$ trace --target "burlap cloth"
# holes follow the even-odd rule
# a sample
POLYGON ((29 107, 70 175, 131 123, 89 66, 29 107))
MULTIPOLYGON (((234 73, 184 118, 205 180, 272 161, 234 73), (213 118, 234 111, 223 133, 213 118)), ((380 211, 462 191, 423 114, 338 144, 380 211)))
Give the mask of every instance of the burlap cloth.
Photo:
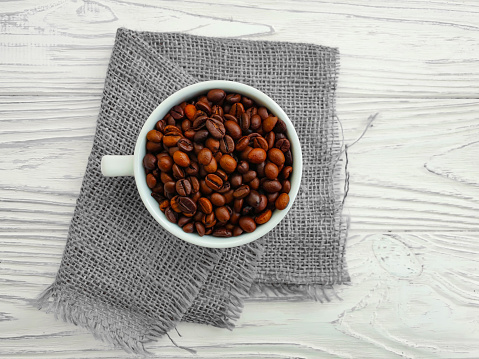
POLYGON ((144 352, 144 344, 166 333, 180 321, 186 321, 230 328, 240 313, 245 298, 251 295, 273 294, 277 296, 294 294, 317 298, 317 289, 349 280, 344 261, 346 226, 342 216, 342 196, 340 192, 341 144, 335 119, 335 95, 339 56, 337 49, 308 44, 199 37, 184 34, 139 32, 119 28, 108 69, 93 146, 70 228, 62 261, 54 283, 45 290, 38 300, 38 306, 54 313, 65 320, 87 328, 96 336, 129 351, 144 352), (100 159, 105 154, 133 155, 135 142, 142 125, 156 106, 172 93, 195 82, 214 79, 231 80, 251 85, 266 93, 281 106, 293 121, 302 146, 304 165, 301 188, 291 211, 273 231, 254 243, 236 248, 220 250, 194 246, 172 236, 154 221, 143 205, 132 177, 105 178, 100 171, 100 159))

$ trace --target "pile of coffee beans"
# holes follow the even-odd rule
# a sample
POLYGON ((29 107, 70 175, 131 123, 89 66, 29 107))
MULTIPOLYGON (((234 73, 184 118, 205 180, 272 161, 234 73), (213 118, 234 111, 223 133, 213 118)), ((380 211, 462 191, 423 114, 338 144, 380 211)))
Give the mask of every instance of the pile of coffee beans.
POLYGON ((290 182, 293 160, 285 123, 273 115, 267 108, 259 106, 250 98, 234 93, 227 93, 220 89, 213 89, 206 94, 173 107, 165 117, 156 123, 155 128, 147 133, 146 154, 143 160, 147 184, 168 220, 179 225, 187 233, 195 232, 201 236, 210 234, 220 237, 229 237, 252 232, 260 225, 269 221, 273 211, 285 209, 289 202, 290 182))

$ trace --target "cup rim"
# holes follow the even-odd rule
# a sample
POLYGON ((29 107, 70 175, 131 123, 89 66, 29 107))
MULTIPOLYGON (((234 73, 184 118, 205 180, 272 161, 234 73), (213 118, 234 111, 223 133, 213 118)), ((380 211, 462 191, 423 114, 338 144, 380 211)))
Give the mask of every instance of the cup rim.
POLYGON ((174 236, 193 244, 204 247, 215 248, 229 248, 247 244, 262 237, 276 227, 286 215, 292 207, 300 188, 302 172, 302 155, 300 142, 291 120, 279 105, 271 98, 256 88, 239 82, 218 80, 196 83, 181 89, 171 95, 158 105, 145 122, 138 136, 134 153, 134 173, 137 189, 145 206, 154 219, 166 230, 174 236), (282 211, 273 211, 272 218, 268 222, 257 227, 253 233, 244 233, 236 237, 221 238, 210 235, 200 236, 196 233, 186 233, 176 224, 169 222, 159 208, 158 203, 152 198, 150 189, 146 184, 146 177, 142 163, 146 150, 146 133, 154 128, 157 121, 162 119, 172 107, 214 88, 219 88, 229 92, 239 93, 250 97, 258 104, 266 107, 277 117, 284 121, 287 127, 288 138, 291 143, 294 168, 290 179, 291 187, 289 194, 290 200, 288 206, 282 211))

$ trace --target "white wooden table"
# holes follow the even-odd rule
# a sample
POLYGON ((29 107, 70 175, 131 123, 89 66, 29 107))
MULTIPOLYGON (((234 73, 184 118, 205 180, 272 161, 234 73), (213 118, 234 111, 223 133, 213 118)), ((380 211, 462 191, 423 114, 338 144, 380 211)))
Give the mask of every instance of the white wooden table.
MULTIPOLYGON (((181 339, 173 332, 172 339, 198 351, 197 358, 397 358, 479 358, 479 5, 476 1, 410 0, 399 2, 368 1, 314 2, 286 0, 240 1, 106 0, 0 1, 0 358, 120 358, 133 357, 93 338, 87 331, 59 321, 31 306, 31 300, 52 281, 60 262, 69 224, 92 142, 108 62, 116 28, 123 26, 138 30, 181 31, 195 34, 271 40, 300 41, 339 47, 342 54, 337 109, 343 124, 346 142, 354 141, 366 125, 369 114, 381 113, 363 139, 350 149, 351 182, 346 212, 352 217, 347 257, 353 285, 336 287, 340 298, 327 303, 311 302, 248 302, 234 332, 193 324, 180 324, 181 339)), ((192 358, 191 354, 177 348, 166 338, 149 347, 160 358, 192 358)))

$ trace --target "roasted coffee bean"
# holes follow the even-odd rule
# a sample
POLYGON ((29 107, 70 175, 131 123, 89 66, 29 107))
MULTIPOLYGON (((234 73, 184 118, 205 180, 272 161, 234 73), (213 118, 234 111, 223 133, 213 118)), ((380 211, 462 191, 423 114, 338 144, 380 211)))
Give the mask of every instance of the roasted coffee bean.
POLYGON ((181 128, 182 132, 184 132, 190 129, 192 125, 192 122, 190 120, 186 119, 184 119, 181 123, 181 128))
POLYGON ((157 183, 157 178, 156 180, 155 176, 150 173, 146 177, 146 181, 149 188, 151 189, 155 187, 157 183))
POLYGON ((226 131, 231 137, 233 140, 237 140, 242 137, 242 129, 238 124, 238 123, 234 121, 229 120, 224 123, 224 124, 226 131))
POLYGON ((169 207, 165 209, 165 215, 168 220, 169 221, 176 224, 178 220, 178 213, 174 211, 171 207, 169 207))
POLYGON ((168 193, 176 193, 176 182, 172 181, 171 181, 164 183, 164 191, 168 193))
POLYGON ((277 178, 279 173, 278 166, 275 164, 271 162, 267 162, 265 166, 265 174, 267 178, 272 180, 277 178))
POLYGON ((207 186, 216 191, 218 191, 223 185, 223 180, 218 176, 214 174, 208 174, 205 178, 205 182, 207 186))
POLYGON ((250 153, 253 149, 251 146, 247 146, 240 154, 241 161, 242 160, 249 160, 248 157, 250 153))
POLYGON ((211 161, 208 165, 204 166, 204 170, 208 173, 215 173, 217 170, 217 162, 215 158, 213 157, 211 161))
POLYGON ((205 144, 206 148, 210 149, 213 153, 218 151, 220 148, 220 144, 219 140, 210 137, 206 140, 205 144))
POLYGON ((180 150, 179 149, 177 146, 175 146, 173 147, 168 148, 168 152, 171 157, 173 157, 174 153, 180 150))
POLYGON ((159 143, 154 142, 150 141, 147 141, 146 146, 147 151, 149 152, 156 153, 160 152, 163 148, 163 144, 161 142, 159 143))
POLYGON ((289 193, 291 189, 291 182, 288 180, 284 180, 281 182, 282 186, 281 192, 288 194, 290 194, 289 193))
POLYGON ((157 161, 157 157, 152 154, 148 153, 147 153, 144 158, 143 161, 143 166, 148 170, 152 170, 156 169, 157 161))
POLYGON ((244 198, 249 195, 250 191, 250 187, 247 185, 242 185, 234 191, 233 195, 235 199, 240 199, 244 198))
POLYGON ((231 237, 233 234, 232 230, 228 229, 224 227, 220 227, 215 229, 214 229, 212 234, 216 237, 231 237))
POLYGON ((231 104, 238 103, 241 101, 241 95, 239 94, 228 94, 226 97, 226 101, 231 104))
POLYGON ((189 181, 192 188, 192 193, 198 192, 200 189, 200 184, 198 178, 193 176, 190 176, 186 179, 189 181))
POLYGON ((167 125, 164 129, 164 134, 167 135, 180 135, 181 137, 181 130, 175 125, 167 125))
POLYGON ((256 148, 261 148, 266 151, 268 151, 269 145, 268 147, 268 143, 265 138, 264 138, 260 136, 259 137, 255 137, 252 142, 253 142, 253 147, 256 148))
POLYGON ((250 127, 251 122, 250 121, 250 115, 246 112, 241 115, 242 116, 238 119, 238 123, 242 131, 247 131, 250 127))
POLYGON ((231 209, 227 209, 229 208, 225 206, 222 206, 215 209, 215 216, 218 221, 222 222, 226 222, 230 219, 231 213, 232 215, 231 209))
POLYGON ((175 106, 171 109, 170 114, 175 120, 180 120, 184 118, 184 111, 182 107, 180 106, 175 106))
POLYGON ((290 176, 292 172, 293 168, 290 166, 286 166, 282 169, 281 174, 282 178, 284 179, 288 179, 290 176))
POLYGON ((196 117, 192 124, 192 128, 197 131, 204 128, 206 126, 206 122, 208 118, 207 116, 198 116, 200 117, 196 117))
POLYGON ((285 133, 287 131, 287 127, 285 122, 280 119, 279 118, 273 130, 276 133, 285 133))
POLYGON ((224 111, 222 107, 218 105, 214 105, 212 108, 212 116, 215 115, 217 115, 221 117, 224 115, 224 111))
POLYGON ((209 118, 206 123, 206 127, 209 132, 214 138, 219 139, 223 138, 225 134, 225 129, 224 124, 216 120, 209 118))
POLYGON ((184 137, 190 140, 191 142, 194 138, 195 133, 196 135, 196 131, 190 128, 191 129, 186 130, 184 133, 184 137))
POLYGON ((197 192, 193 192, 193 193, 190 197, 196 204, 197 202, 202 195, 201 194, 198 190, 197 192))
POLYGON ((253 115, 250 119, 250 128, 253 130, 257 130, 261 127, 262 123, 262 120, 260 115, 256 114, 257 115, 253 115))
POLYGON ((247 183, 253 180, 257 176, 257 172, 253 171, 254 170, 250 170, 248 171, 242 175, 243 182, 246 183, 247 183))
POLYGON ((182 151, 185 152, 192 152, 194 148, 193 145, 193 144, 189 139, 185 138, 180 138, 177 143, 178 148, 182 151))
POLYGON ((241 214, 237 212, 233 211, 233 212, 230 218, 229 223, 234 224, 232 225, 237 225, 240 217, 241 217, 241 214))
POLYGON ((249 169, 249 165, 247 161, 240 161, 238 165, 237 166, 237 171, 241 174, 242 174, 246 173, 249 169))
POLYGON ((258 164, 263 162, 266 160, 267 154, 265 150, 261 148, 255 148, 251 150, 248 155, 248 161, 251 163, 258 164))
POLYGON ((195 141, 193 142, 201 143, 205 142, 205 141, 209 135, 209 133, 207 129, 202 129, 197 131, 193 139, 195 141))
POLYGON ((233 236, 236 237, 242 234, 243 232, 244 231, 240 228, 242 227, 236 226, 235 226, 233 230, 233 236))
POLYGON ((182 196, 180 196, 177 198, 177 202, 181 212, 186 213, 193 213, 196 211, 197 207, 195 203, 191 198, 182 196))
POLYGON ((174 163, 172 167, 172 173, 174 178, 178 180, 181 179, 183 179, 185 176, 185 172, 183 168, 179 166, 175 163, 174 163))
POLYGON ((193 120, 195 118, 197 110, 195 106, 191 104, 189 104, 184 108, 184 112, 186 116, 189 120, 193 120))
POLYGON ((174 181, 173 177, 169 175, 169 174, 165 172, 161 172, 160 175, 160 179, 163 184, 167 183, 168 182, 174 182, 174 181))
POLYGON ((256 208, 259 206, 261 200, 260 195, 257 191, 253 190, 254 191, 250 191, 249 195, 246 197, 246 201, 251 207, 256 208))
POLYGON ((256 216, 255 218, 255 222, 260 225, 266 223, 270 220, 272 215, 272 211, 271 210, 267 210, 262 213, 256 216))
POLYGON ((158 158, 157 157, 158 163, 158 165, 157 163, 159 169, 164 172, 169 172, 171 169, 173 164, 173 160, 170 156, 166 155, 167 156, 162 156, 158 158))
POLYGON ((163 136, 163 145, 168 147, 172 147, 176 146, 181 137, 182 136, 176 133, 170 133, 163 136))
POLYGON ((265 191, 269 193, 281 191, 282 187, 281 183, 277 180, 266 180, 263 184, 262 186, 265 191))
POLYGON ((190 160, 187 154, 181 151, 176 151, 173 156, 173 159, 176 164, 182 167, 188 167, 190 164, 190 160))
POLYGON ((219 162, 221 158, 223 155, 224 154, 220 151, 217 152, 213 154, 215 155, 213 155, 215 160, 218 162, 219 162))
POLYGON ((220 169, 219 169, 214 173, 224 181, 222 182, 226 182, 228 180, 228 176, 226 172, 220 169))
POLYGON ((261 119, 264 120, 269 117, 269 115, 268 111, 265 107, 262 107, 258 108, 258 115, 261 116, 261 119))
POLYGON ((285 158, 285 160, 284 164, 287 166, 291 166, 293 163, 293 159, 292 154, 290 149, 289 151, 288 151, 284 154, 285 158))
POLYGON ((276 198, 275 205, 276 209, 281 210, 285 209, 288 206, 289 202, 289 195, 286 193, 281 193, 277 199, 276 198))
POLYGON ((244 206, 241 212, 241 215, 246 216, 251 215, 249 214, 253 214, 254 210, 254 208, 248 205, 247 205, 245 206, 244 206))
POLYGON ((234 173, 230 178, 231 187, 236 188, 242 185, 243 181, 243 178, 241 174, 237 173, 234 173))
POLYGON ((225 198, 225 203, 228 204, 232 202, 233 202, 234 198, 234 190, 230 189, 230 190, 222 194, 225 198))
POLYGON ((212 102, 212 103, 217 104, 221 103, 226 97, 226 94, 224 90, 220 89, 212 89, 214 90, 210 90, 207 94, 207 99, 212 102))
POLYGON ((283 165, 285 162, 285 156, 283 152, 279 149, 277 148, 273 148, 268 151, 268 159, 272 162, 278 166, 283 165))
POLYGON ((195 228, 193 223, 189 223, 185 224, 182 228, 184 232, 189 233, 193 233, 195 228))
POLYGON ((241 212, 242 206, 243 208, 244 199, 238 198, 239 199, 235 199, 233 205, 233 210, 238 213, 241 212))
POLYGON ((276 140, 275 147, 279 149, 284 153, 290 150, 290 143, 288 139, 281 139, 277 141, 276 140))
POLYGON ((229 112, 229 114, 235 116, 238 120, 244 112, 245 112, 243 104, 239 103, 234 103, 231 108, 229 112))
POLYGON ((223 153, 231 153, 233 152, 235 148, 234 141, 229 135, 225 135, 220 141, 220 151, 223 153))
POLYGON ((218 207, 223 206, 226 204, 225 196, 219 193, 212 193, 210 197, 210 200, 212 204, 218 207))
POLYGON ((203 165, 208 165, 211 161, 213 157, 213 155, 210 149, 208 148, 203 148, 198 154, 197 156, 198 162, 199 163, 203 165))
POLYGON ((207 116, 211 115, 212 111, 211 107, 210 106, 207 102, 201 101, 203 102, 197 102, 196 104, 196 108, 201 111, 203 111, 207 116))
POLYGON ((156 194, 163 194, 164 190, 163 184, 161 182, 157 182, 156 186, 152 188, 152 192, 156 194))
POLYGON ((239 220, 239 225, 243 231, 249 233, 253 232, 256 228, 256 224, 253 218, 252 218, 248 216, 244 216, 246 217, 241 217, 239 220))
POLYGON ((260 194, 260 200, 258 205, 255 209, 255 213, 259 213, 265 210, 268 204, 268 200, 265 194, 260 194))
POLYGON ((159 120, 155 125, 156 130, 157 130, 163 133, 164 130, 166 126, 166 121, 164 120, 159 120))
POLYGON ((226 154, 222 156, 219 162, 220 166, 223 168, 226 173, 232 173, 235 171, 237 164, 236 160, 231 156, 227 154, 226 154))
POLYGON ((210 228, 214 226, 216 223, 217 222, 215 216, 213 212, 209 214, 204 216, 202 221, 206 228, 210 228))
POLYGON ((190 182, 186 179, 182 179, 177 181, 175 186, 176 190, 177 193, 181 196, 189 196, 192 192, 192 187, 190 182))
POLYGON ((251 108, 254 104, 254 101, 248 97, 242 96, 241 102, 244 106, 245 109, 251 108))
POLYGON ((272 116, 263 120, 262 126, 263 130, 267 133, 273 130, 275 126, 278 121, 278 118, 273 116, 272 116))
POLYGON ((242 151, 246 149, 248 147, 250 140, 248 136, 244 136, 239 139, 239 140, 236 144, 235 149, 238 151, 242 151))
POLYGON ((192 221, 192 217, 180 216, 178 220, 178 224, 181 228, 182 227, 186 224, 191 222, 192 221))
POLYGON ((222 194, 227 192, 230 191, 231 187, 231 185, 229 181, 227 181, 223 183, 223 185, 217 192, 222 194))
POLYGON ((195 176, 197 175, 199 171, 199 167, 197 163, 195 162, 190 162, 190 164, 189 166, 185 168, 185 173, 190 176, 195 176))
POLYGON ((248 185, 249 185, 251 189, 258 190, 258 189, 260 186, 260 181, 258 177, 255 178, 248 183, 248 185))
POLYGON ((159 203, 159 207, 162 212, 166 212, 165 211, 170 205, 169 200, 165 199, 159 203))
POLYGON ((267 193, 267 196, 266 194, 268 201, 268 203, 273 203, 274 205, 274 203, 279 196, 280 192, 275 192, 273 193, 267 193))
POLYGON ((162 141, 163 135, 160 131, 154 130, 152 130, 147 133, 147 140, 152 142, 159 143, 162 141))
POLYGON ((198 207, 200 211, 206 214, 210 214, 213 210, 213 206, 210 200, 204 197, 201 197, 198 201, 198 207))
POLYGON ((275 140, 276 136, 274 132, 270 132, 266 134, 265 139, 267 141, 268 145, 268 149, 273 148, 275 143, 275 140))
POLYGON ((200 222, 195 222, 194 224, 196 231, 201 237, 205 235, 205 226, 200 222))

